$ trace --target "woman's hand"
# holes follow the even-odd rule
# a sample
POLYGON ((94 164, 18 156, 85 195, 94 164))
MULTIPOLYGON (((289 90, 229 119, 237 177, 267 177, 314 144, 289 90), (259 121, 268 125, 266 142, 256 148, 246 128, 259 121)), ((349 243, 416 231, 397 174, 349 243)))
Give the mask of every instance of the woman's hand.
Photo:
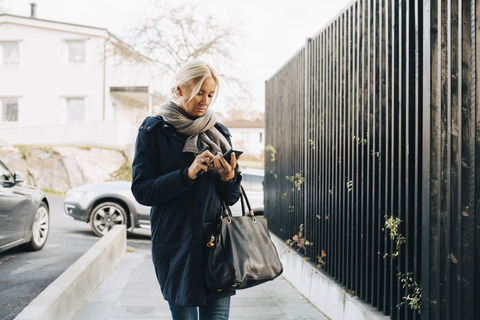
POLYGON ((215 158, 214 159, 214 165, 220 175, 222 180, 226 182, 230 181, 231 180, 235 177, 235 173, 234 170, 236 166, 236 162, 237 160, 235 155, 232 151, 231 156, 230 163, 228 163, 226 159, 223 156, 221 152, 218 152, 215 158))
POLYGON ((197 156, 188 169, 188 177, 192 180, 193 180, 198 176, 200 171, 203 170, 202 174, 207 171, 210 170, 214 169, 213 162, 215 158, 215 157, 210 151, 206 150, 206 151, 197 156))

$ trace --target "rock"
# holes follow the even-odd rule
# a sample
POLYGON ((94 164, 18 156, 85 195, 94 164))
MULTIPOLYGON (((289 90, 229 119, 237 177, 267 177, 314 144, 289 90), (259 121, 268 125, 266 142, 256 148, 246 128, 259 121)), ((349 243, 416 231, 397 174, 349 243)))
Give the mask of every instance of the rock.
POLYGON ((127 158, 128 162, 131 164, 133 163, 135 147, 134 145, 127 145, 123 150, 124 153, 127 158))
POLYGON ((34 185, 42 189, 60 192, 64 192, 70 189, 68 175, 59 157, 52 156, 51 151, 47 152, 37 149, 35 150, 30 150, 25 153, 25 156, 29 173, 32 177, 32 181, 34 185))
POLYGON ((75 187, 81 185, 89 183, 100 182, 107 180, 110 176, 110 174, 118 170, 124 164, 126 160, 122 153, 117 151, 97 148, 92 148, 89 150, 67 147, 54 147, 51 152, 58 154, 62 159, 63 164, 68 174, 71 187, 75 187))
POLYGON ((28 184, 30 181, 26 162, 20 150, 12 145, 4 141, 0 141, 0 158, 7 166, 10 170, 14 172, 18 171, 22 172, 28 184))
POLYGON ((117 151, 104 149, 94 148, 88 150, 71 147, 52 147, 49 151, 36 150, 26 151, 25 156, 28 170, 33 178, 34 184, 40 188, 61 192, 65 192, 71 188, 85 184, 106 181, 110 176, 110 174, 118 170, 124 164, 126 160, 122 153, 117 151))

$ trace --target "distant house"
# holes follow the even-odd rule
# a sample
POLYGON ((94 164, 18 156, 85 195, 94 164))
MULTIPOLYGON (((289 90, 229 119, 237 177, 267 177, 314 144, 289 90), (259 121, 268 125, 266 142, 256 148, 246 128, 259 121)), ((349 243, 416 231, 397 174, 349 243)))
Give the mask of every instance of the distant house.
POLYGON ((155 78, 151 66, 141 55, 106 29, 46 20, 36 18, 35 5, 32 3, 32 15, 28 17, 0 14, 0 139, 13 144, 94 145, 120 147, 134 144, 138 123, 148 114, 153 113, 153 107, 161 102, 161 96, 151 88, 155 78))
MULTIPOLYGON (((264 152, 264 119, 258 119, 253 121, 247 120, 238 120, 224 121, 223 123, 229 130, 232 135, 232 143, 235 149, 240 149, 245 151, 245 155, 253 157, 263 162, 264 152)), ((242 158, 247 159, 247 157, 242 158)))

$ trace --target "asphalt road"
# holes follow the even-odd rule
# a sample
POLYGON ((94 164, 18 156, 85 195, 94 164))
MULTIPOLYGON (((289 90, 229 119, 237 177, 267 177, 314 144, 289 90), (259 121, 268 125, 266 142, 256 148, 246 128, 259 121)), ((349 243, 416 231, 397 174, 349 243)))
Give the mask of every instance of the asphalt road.
MULTIPOLYGON (((48 196, 50 204, 50 214, 51 226, 47 242, 42 250, 35 252, 27 252, 19 248, 13 248, 0 254, 0 320, 12 320, 40 293, 89 249, 100 239, 91 230, 89 224, 83 222, 71 220, 63 215, 63 197, 48 196)), ((127 234, 127 246, 133 249, 150 249, 150 230, 136 229, 135 232, 127 234)))

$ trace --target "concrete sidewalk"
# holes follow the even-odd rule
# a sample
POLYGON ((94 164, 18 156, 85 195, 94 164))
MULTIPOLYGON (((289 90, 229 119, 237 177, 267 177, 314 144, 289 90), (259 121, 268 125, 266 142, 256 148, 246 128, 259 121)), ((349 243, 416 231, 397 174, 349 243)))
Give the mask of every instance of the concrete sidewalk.
MULTIPOLYGON (((167 302, 162 297, 155 275, 150 251, 144 250, 133 252, 128 252, 119 262, 75 315, 74 320, 126 320, 171 319, 170 312, 167 302)), ((291 285, 282 277, 275 280, 250 289, 240 290, 231 299, 230 320, 258 320, 315 319, 324 320, 328 319, 320 311, 311 304, 291 285)))

